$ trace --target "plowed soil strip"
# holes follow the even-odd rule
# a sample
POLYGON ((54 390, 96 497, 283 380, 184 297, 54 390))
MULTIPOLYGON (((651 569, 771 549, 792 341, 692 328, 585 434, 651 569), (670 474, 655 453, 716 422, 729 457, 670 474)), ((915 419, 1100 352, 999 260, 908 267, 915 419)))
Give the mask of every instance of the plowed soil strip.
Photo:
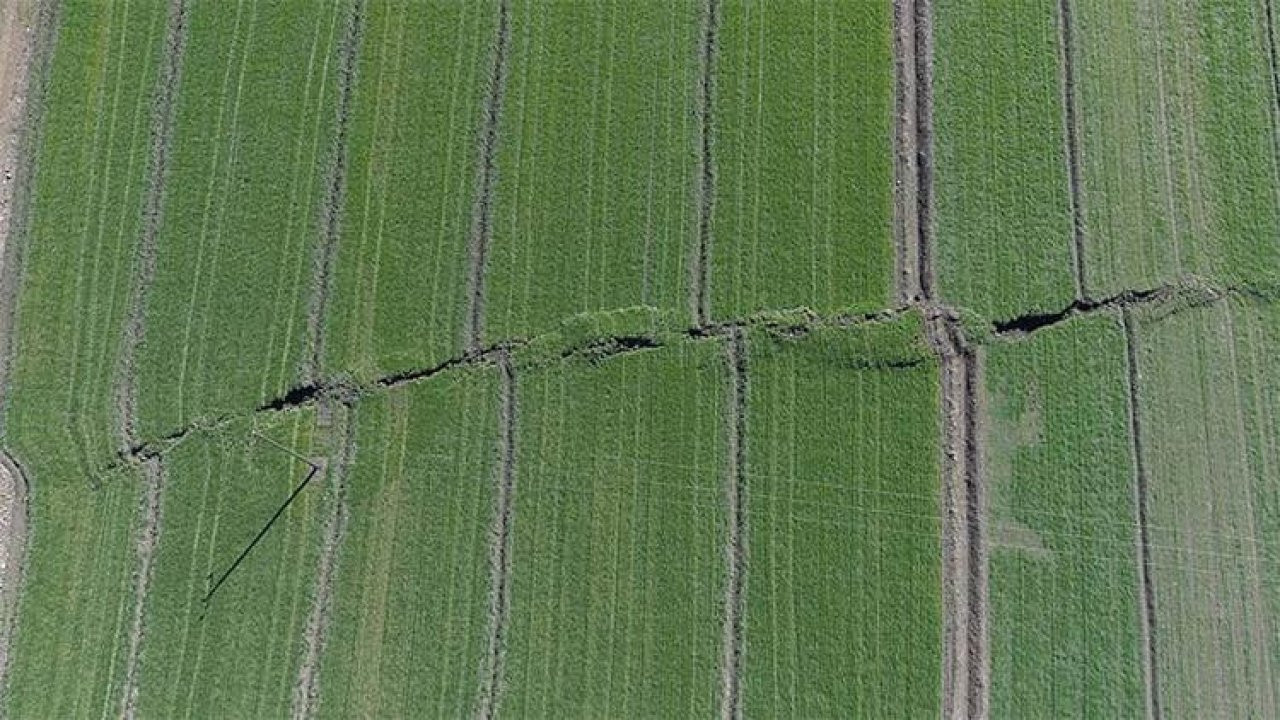
POLYGON ((930 0, 914 0, 913 15, 915 70, 915 139, 917 222, 917 279, 921 301, 933 300, 935 294, 936 274, 933 264, 933 161, 932 157, 933 143, 932 107, 933 57, 932 13, 930 0))
POLYGON ((338 462, 332 466, 330 481, 332 505, 325 526, 311 606, 303 638, 304 652, 294 693, 292 715, 296 719, 314 718, 319 699, 321 659, 327 637, 332 605, 334 579, 337 571, 338 552, 345 536, 348 514, 346 499, 346 485, 349 468, 355 452, 356 426, 353 407, 325 408, 324 415, 330 415, 335 410, 339 410, 341 419, 332 437, 342 437, 342 445, 338 452, 338 462))
POLYGON ((492 234, 493 194, 496 183, 496 160, 510 37, 510 0, 502 0, 499 9, 497 35, 493 51, 493 63, 480 140, 476 187, 469 244, 468 306, 465 321, 463 344, 470 352, 478 352, 483 344, 486 281, 489 247, 492 234))
POLYGON ((1081 300, 1089 298, 1086 281, 1084 210, 1082 202, 1081 153, 1078 128, 1079 122, 1076 100, 1073 29, 1074 23, 1070 0, 1059 0, 1060 67, 1065 129, 1064 136, 1072 217, 1074 273, 1076 284, 1076 297, 1081 300))
POLYGON ((1133 493, 1136 517, 1139 564, 1138 584, 1141 598, 1139 609, 1141 631, 1143 636, 1142 655, 1147 719, 1158 720, 1161 716, 1157 664, 1156 600, 1153 581, 1148 519, 1148 481, 1142 442, 1138 356, 1139 340, 1135 323, 1128 308, 1122 308, 1122 318, 1126 339, 1126 355, 1128 379, 1128 419, 1134 475, 1133 493))
POLYGON ((491 527, 489 635, 477 715, 484 720, 497 717, 504 679, 505 637, 509 622, 512 528, 514 515, 517 417, 517 388, 515 372, 508 353, 502 350, 498 359, 501 381, 500 425, 501 459, 497 483, 493 521, 491 527))
POLYGON ((967 718, 987 718, 990 678, 990 664, 988 634, 988 559, 986 547, 986 496, 980 424, 981 412, 981 361, 976 349, 964 346, 957 333, 956 343, 962 347, 962 360, 964 371, 964 467, 965 505, 968 559, 967 563, 968 661, 967 718))
POLYGON ((345 191, 347 163, 347 143, 353 93, 355 88, 357 62, 364 19, 364 0, 353 0, 340 48, 338 97, 334 139, 326 184, 326 196, 322 209, 320 240, 316 247, 313 265, 312 293, 310 298, 307 319, 308 355, 301 380, 305 383, 314 383, 319 379, 324 357, 324 325, 328 301, 331 291, 333 268, 338 244, 345 191))
POLYGON ((919 279, 920 265, 917 187, 918 171, 916 156, 917 151, 915 9, 911 0, 893 0, 895 85, 894 199, 895 226, 895 289, 898 302, 904 304, 920 301, 921 295, 919 279))
POLYGON ((162 224, 165 178, 167 171, 176 103, 187 33, 187 0, 171 0, 161 71, 151 119, 150 138, 151 163, 149 168, 141 236, 136 251, 132 285, 117 369, 115 388, 121 452, 128 452, 137 442, 135 425, 136 415, 135 361, 138 347, 145 333, 145 316, 149 291, 154 279, 156 262, 156 243, 162 224))
POLYGON ((145 634, 145 606, 153 570, 155 550, 160 538, 162 497, 164 481, 164 470, 159 459, 151 459, 141 464, 145 488, 142 511, 143 515, 136 542, 137 569, 134 576, 133 611, 125 668, 125 676, 119 717, 131 719, 136 716, 138 691, 140 654, 145 634))
POLYGON ((719 16, 719 0, 706 0, 703 21, 703 35, 700 58, 701 79, 698 94, 699 158, 700 169, 697 192, 698 236, 691 264, 691 308, 695 326, 704 327, 710 323, 710 262, 715 192, 715 170, 713 152, 713 112, 715 96, 715 64, 719 16))
POLYGON ((731 373, 727 465, 725 484, 727 531, 725 554, 726 571, 721 668, 721 720, 737 720, 742 717, 741 698, 741 679, 744 656, 744 610, 747 563, 746 488, 747 469, 746 465, 747 351, 742 330, 735 328, 731 331, 726 349, 731 373))

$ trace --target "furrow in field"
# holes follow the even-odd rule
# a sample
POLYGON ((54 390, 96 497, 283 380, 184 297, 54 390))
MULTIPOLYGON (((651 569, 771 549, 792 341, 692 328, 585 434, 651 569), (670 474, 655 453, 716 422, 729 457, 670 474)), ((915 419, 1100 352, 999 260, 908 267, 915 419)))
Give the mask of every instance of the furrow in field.
POLYGON ((919 299, 924 302, 934 299, 937 274, 933 256, 934 229, 933 90, 934 55, 933 18, 931 0, 913 0, 913 18, 915 70, 915 143, 917 238, 916 244, 919 299))
POLYGON ((304 651, 293 696, 292 715, 295 720, 304 720, 315 717, 320 696, 321 660, 328 638, 332 612, 337 561, 346 532, 349 514, 347 499, 347 486, 349 470, 355 454, 356 426, 354 405, 341 405, 331 401, 320 405, 319 414, 332 442, 339 441, 340 447, 330 447, 330 456, 336 456, 336 462, 327 462, 330 481, 330 508, 325 524, 309 614, 303 636, 304 651))
POLYGON ((338 83, 334 137, 325 186, 325 197, 320 210, 319 239, 315 246, 312 283, 307 319, 307 335, 308 353, 302 369, 301 383, 314 383, 319 380, 325 356, 325 321, 333 283, 334 265, 340 234, 347 179, 349 127, 356 82, 360 42, 365 20, 364 0, 352 0, 339 51, 338 83))
POLYGON ((141 651, 146 631, 144 620, 148 594, 152 580, 155 552, 160 539, 162 496, 165 480, 164 468, 159 458, 142 462, 141 471, 144 487, 141 514, 141 526, 136 530, 135 547, 135 570, 133 575, 132 618, 129 632, 127 654, 125 658, 124 682, 120 699, 119 716, 128 720, 137 716, 138 681, 141 651))
POLYGON ((965 345, 957 329, 957 342, 962 347, 961 358, 964 369, 964 468, 967 561, 968 652, 969 680, 966 703, 968 718, 987 718, 989 711, 990 673, 988 559, 986 536, 987 497, 985 472, 983 462, 981 419, 984 396, 981 388, 982 362, 978 349, 965 345))
MULTIPOLYGON (((1271 80, 1273 100, 1275 107, 1273 111, 1273 142, 1275 149, 1277 166, 1280 166, 1280 51, 1277 47, 1277 29, 1274 5, 1274 0, 1263 0, 1264 10, 1265 31, 1269 72, 1271 80)), ((1276 181, 1280 185, 1280 178, 1276 181)))
POLYGON ((743 330, 735 327, 730 333, 726 349, 731 386, 728 395, 727 462, 724 485, 727 533, 725 540, 725 590, 722 639, 720 715, 723 720, 738 720, 743 716, 741 694, 745 646, 744 625, 747 573, 747 458, 746 437, 748 390, 747 367, 747 348, 743 330))
POLYGON ((17 628, 18 607, 25 571, 30 523, 29 482, 21 467, 7 452, 0 451, 0 694, 7 689, 10 643, 17 628))
POLYGON ((915 0, 894 0, 893 9, 895 85, 894 186, 895 290, 898 304, 904 304, 921 301, 919 234, 918 175, 917 149, 918 145, 917 113, 915 0))
POLYGON ((493 519, 490 529, 490 577, 488 646, 485 657, 477 715, 486 720, 497 716, 503 688, 511 598, 511 566, 512 532, 515 497, 517 442, 517 397, 516 374, 509 353, 503 351, 497 356, 501 379, 500 426, 500 464, 497 470, 493 519))
POLYGON ((497 180, 497 159, 499 139, 499 130, 506 79, 510 38, 510 0, 502 0, 498 8, 497 32, 493 48, 493 62, 478 152, 476 188, 469 239, 469 268, 467 292, 467 313, 464 319, 463 346, 473 352, 478 351, 484 340, 484 329, 487 269, 490 243, 492 236, 494 190, 497 180))
POLYGON ((1142 440, 1139 375, 1139 339, 1136 324, 1129 309, 1122 307, 1121 314, 1125 334, 1128 401, 1128 419, 1134 472, 1133 492, 1139 561, 1138 585, 1141 596, 1139 608, 1140 626, 1142 638, 1142 663, 1146 716, 1151 720, 1159 720, 1162 716, 1160 706, 1157 653, 1156 602, 1152 563, 1148 505, 1149 499, 1148 479, 1142 440))
POLYGON ((698 238, 691 264, 690 301, 693 324, 700 327, 710 323, 710 281, 711 249, 715 203, 715 180, 713 112, 715 100, 715 70, 717 35, 719 23, 719 0, 705 0, 702 21, 702 37, 700 45, 700 77, 697 102, 699 146, 699 172, 697 190, 697 222, 698 238))
POLYGON ((137 399, 135 362, 138 348, 144 337, 147 302, 156 267, 156 243, 162 223, 165 178, 168 165, 177 96, 187 35, 187 0, 171 0, 168 7, 168 21, 159 76, 150 123, 150 164, 147 171, 147 186, 140 237, 135 252, 133 273, 115 378, 116 408, 120 447, 125 453, 139 442, 136 429, 137 399))
POLYGON ((1079 133, 1080 124, 1077 107, 1078 97, 1075 74, 1074 23, 1072 12, 1072 0, 1058 0, 1059 68, 1062 99, 1065 149, 1072 220, 1073 254, 1073 267, 1077 299, 1087 299, 1089 295, 1086 280, 1085 241, 1085 213, 1083 203, 1079 133))

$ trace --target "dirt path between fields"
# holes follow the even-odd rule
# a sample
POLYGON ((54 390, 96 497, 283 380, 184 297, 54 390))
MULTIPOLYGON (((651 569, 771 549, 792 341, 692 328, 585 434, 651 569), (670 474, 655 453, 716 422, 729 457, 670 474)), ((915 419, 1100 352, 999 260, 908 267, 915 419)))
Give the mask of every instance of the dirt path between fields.
POLYGON ((1140 342, 1136 325, 1128 308, 1122 306, 1121 315, 1126 341, 1126 353, 1128 396, 1128 419, 1131 456, 1134 468, 1133 495, 1137 529, 1138 579, 1140 596, 1139 609, 1140 630, 1142 638, 1142 659, 1146 717, 1150 720, 1162 718, 1157 673, 1157 648, 1156 604, 1150 541, 1148 504, 1149 492, 1142 437, 1138 356, 1140 342))
POLYGON ((919 227, 917 149, 918 145, 917 112, 915 5, 911 0, 893 0, 895 88, 894 179, 895 293, 898 303, 903 305, 921 301, 919 227))
POLYGON ((329 455, 337 458, 336 463, 325 462, 331 469, 329 477, 331 506, 326 520, 311 606, 303 637, 304 651, 293 695, 292 717, 298 720, 314 717, 319 704, 321 660, 328 634, 332 609, 334 580, 337 574, 338 554, 345 537, 349 513, 346 497, 348 473, 355 453, 356 429, 354 405, 337 405, 326 402, 321 404, 319 413, 322 430, 327 430, 331 438, 341 438, 341 447, 330 449, 329 455), (335 412, 339 415, 337 423, 332 423, 335 412))
POLYGON ((321 209, 320 234, 313 258, 312 288, 307 315, 308 354, 301 375, 302 384, 314 384, 319 381, 323 366, 326 340, 324 328, 329 298, 331 294, 333 270, 339 241, 346 188, 349 125, 355 87, 360 42, 364 23, 364 0, 353 0, 345 26, 339 53, 339 82, 334 141, 326 177, 326 196, 321 209))
POLYGON ((710 323, 710 278, 716 178, 713 151, 714 139, 712 121, 715 98, 715 66, 719 19, 719 0, 705 0, 702 21, 702 39, 699 56, 700 74, 697 101, 697 119, 699 139, 699 174, 696 192, 697 220, 697 239, 691 259, 690 304, 695 327, 707 327, 710 323))
POLYGON ((10 643, 17 625, 17 608, 24 576, 29 523, 28 480, 16 462, 6 453, 0 452, 0 686, 7 675, 10 643))
POLYGON ((510 0, 502 0, 498 10, 498 26, 493 51, 493 59, 488 98, 486 102, 479 146, 476 186, 469 240, 468 307, 464 320, 463 345, 470 354, 478 353, 483 346, 487 270, 493 218, 493 196, 497 181, 497 157, 501 114, 504 96, 510 41, 510 0))
POLYGON ((490 530, 490 583, 488 625, 488 644, 483 666, 477 716, 483 720, 490 720, 498 715, 504 681, 504 666, 506 650, 506 634, 509 626, 511 557, 516 480, 518 406, 517 401, 517 378, 509 353, 504 350, 498 354, 498 365, 501 378, 500 420, 500 462, 496 482, 493 517, 490 530))
POLYGON ((128 653, 126 657, 125 676, 120 709, 120 717, 129 720, 137 716, 138 678, 142 645, 145 635, 145 607, 153 571, 155 550, 160 539, 162 495, 165 477, 163 466, 157 457, 142 463, 141 468, 145 489, 142 501, 142 523, 136 539, 136 550, 137 564, 134 576, 133 601, 133 612, 128 642, 128 653))
POLYGON ((933 216, 934 194, 933 165, 933 37, 931 0, 914 0, 911 16, 915 74, 915 116, 914 153, 916 164, 916 183, 915 188, 917 215, 916 221, 917 233, 916 251, 918 296, 921 303, 931 301, 935 298, 936 270, 933 260, 933 216))
POLYGON ((133 274, 125 325, 115 379, 116 407, 121 453, 130 452, 138 443, 136 428, 136 409, 137 397, 135 359, 145 332, 145 313, 150 289, 155 275, 157 238, 161 229, 165 182, 171 147, 171 138, 187 34, 187 0, 170 0, 163 59, 157 92, 153 102, 150 132, 150 157, 141 236, 135 249, 133 274))
POLYGON ((1085 250, 1085 219, 1081 173, 1082 153, 1079 137, 1079 122, 1075 70, 1074 23, 1071 0, 1059 0, 1058 7, 1059 53, 1059 73, 1064 116, 1064 148, 1068 173, 1069 194, 1072 214, 1073 266, 1077 300, 1088 300, 1089 294, 1086 279, 1085 250))
POLYGON ((732 380, 729 399, 728 453, 724 489, 727 512, 727 532, 725 549, 726 579, 723 618, 720 715, 723 720, 740 720, 743 714, 741 703, 741 680, 744 657, 744 618, 748 556, 747 551, 746 481, 747 475, 746 429, 748 400, 747 349, 742 328, 733 328, 730 332, 726 352, 732 380))

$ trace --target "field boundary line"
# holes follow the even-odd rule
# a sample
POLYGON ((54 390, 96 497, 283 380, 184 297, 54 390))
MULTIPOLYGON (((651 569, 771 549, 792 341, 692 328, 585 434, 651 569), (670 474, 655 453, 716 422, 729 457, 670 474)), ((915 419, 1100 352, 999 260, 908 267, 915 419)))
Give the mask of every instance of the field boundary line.
POLYGON ((136 444, 137 397, 135 357, 146 331, 145 315, 156 270, 158 237, 163 223, 164 188, 168 167, 176 105, 187 38, 187 0, 170 0, 165 42, 152 113, 150 133, 151 162, 148 169, 146 195, 143 208, 142 231, 135 252, 133 276, 115 375, 116 408, 120 447, 127 449, 136 444))
POLYGON ((1148 720, 1158 720, 1162 717, 1158 682, 1156 601, 1149 529, 1149 487, 1142 436, 1140 398, 1139 339, 1137 326, 1128 307, 1121 307, 1121 319, 1126 343, 1127 397, 1127 410, 1133 473, 1132 493, 1137 531, 1135 535, 1138 565, 1139 617, 1142 640, 1142 662, 1145 708, 1145 715, 1148 720))
POLYGON ((469 237, 469 265, 467 291, 467 306, 463 331, 463 346, 471 353, 478 352, 483 342, 484 332, 487 269, 492 235, 494 190, 497 182, 497 157, 501 117, 505 88, 510 40, 510 0, 501 0, 498 9, 497 32, 492 52, 493 61, 489 82, 490 86, 485 106, 478 154, 476 186, 469 237))
POLYGON ((920 219, 917 185, 919 178, 917 156, 918 145, 916 67, 915 63, 916 45, 915 9, 913 0, 893 0, 895 91, 894 186, 895 291, 900 304, 918 302, 921 298, 920 275, 920 219))
MULTIPOLYGON (((3 558, 3 564, 0 568, 0 697, 6 696, 11 643, 17 629, 19 604, 25 581, 31 525, 30 480, 18 461, 6 451, 0 449, 0 471, 4 476, 0 481, 0 492, 6 496, 2 501, 6 502, 6 514, 0 517, 0 554, 3 558)), ((5 709, 0 707, 0 716, 6 715, 5 709)))
POLYGON ((352 0, 339 49, 338 90, 334 135, 329 166, 326 173, 324 202, 321 208, 320 237, 313 254, 312 290, 308 304, 307 325, 308 348, 301 374, 303 383, 315 383, 323 369, 326 337, 325 327, 344 210, 348 156, 348 137, 355 87, 358 80, 358 60, 364 24, 364 0, 352 0))
POLYGON ((715 64, 719 25, 719 0, 705 0, 702 15, 702 37, 699 53, 700 81, 698 85, 697 106, 699 170, 696 192, 697 238, 690 264, 690 308, 694 324, 701 327, 710 324, 711 245, 714 238, 713 228, 714 220, 716 177, 713 151, 714 139, 713 115, 715 98, 715 64))
POLYGON ((121 696, 119 716, 125 720, 131 720, 137 716, 137 704, 140 681, 140 661, 146 633, 145 610, 154 568, 155 551, 160 540, 165 473, 161 458, 153 458, 140 463, 144 482, 144 493, 141 501, 142 517, 135 543, 135 550, 137 562, 134 578, 133 597, 133 609, 125 668, 125 677, 121 696))
POLYGON ((296 720, 304 720, 315 716, 320 700, 322 660, 328 636, 334 592, 334 580, 338 573, 338 556, 345 538, 349 512, 346 496, 348 475, 356 450, 356 410, 354 404, 341 404, 330 401, 320 403, 321 423, 329 433, 331 441, 341 438, 341 447, 337 449, 337 463, 328 464, 332 505, 323 530, 323 542, 317 565, 312 602, 303 636, 304 649, 293 697, 292 717, 296 720), (335 409, 341 414, 335 429, 330 423, 335 409))
POLYGON ((1082 151, 1080 140, 1075 70, 1074 23, 1071 0, 1058 0, 1059 62, 1059 76, 1063 106, 1064 146, 1067 168, 1072 224, 1072 251, 1076 298, 1083 301, 1089 298, 1088 286, 1086 282, 1085 248, 1085 214, 1083 206, 1082 151))
POLYGON ((493 515, 490 531, 490 583, 487 651, 484 658, 476 716, 484 720, 497 717, 505 678, 506 636, 510 621, 511 590, 512 538, 516 484, 518 404, 516 371, 506 349, 497 354, 497 362, 501 378, 500 397, 500 463, 495 480, 493 515))
POLYGON ((917 217, 917 279, 920 302, 932 301, 935 297, 937 280, 933 257, 934 228, 933 224, 934 204, 933 149, 933 36, 931 0, 913 0, 913 17, 915 68, 915 137, 917 217))
POLYGON ((725 593, 723 609, 720 716, 722 720, 741 720, 743 713, 741 691, 745 648, 744 630, 746 585, 748 568, 747 485, 746 425, 748 400, 747 347, 742 328, 733 328, 729 332, 725 350, 730 372, 729 415, 727 464, 724 481, 724 498, 727 514, 727 531, 724 551, 725 573, 725 593))

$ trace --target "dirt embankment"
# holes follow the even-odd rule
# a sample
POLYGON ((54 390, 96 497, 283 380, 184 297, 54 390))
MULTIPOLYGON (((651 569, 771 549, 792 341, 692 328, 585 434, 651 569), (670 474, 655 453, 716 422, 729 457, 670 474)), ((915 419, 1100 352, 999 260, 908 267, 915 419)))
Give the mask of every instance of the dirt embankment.
POLYGON ((732 384, 729 392, 728 464, 724 485, 727 513, 727 531, 725 552, 726 582, 723 614, 720 715, 722 720, 738 720, 742 717, 741 694, 741 679, 744 656, 744 611, 747 565, 746 478, 747 349, 742 328, 732 328, 726 348, 732 384))

